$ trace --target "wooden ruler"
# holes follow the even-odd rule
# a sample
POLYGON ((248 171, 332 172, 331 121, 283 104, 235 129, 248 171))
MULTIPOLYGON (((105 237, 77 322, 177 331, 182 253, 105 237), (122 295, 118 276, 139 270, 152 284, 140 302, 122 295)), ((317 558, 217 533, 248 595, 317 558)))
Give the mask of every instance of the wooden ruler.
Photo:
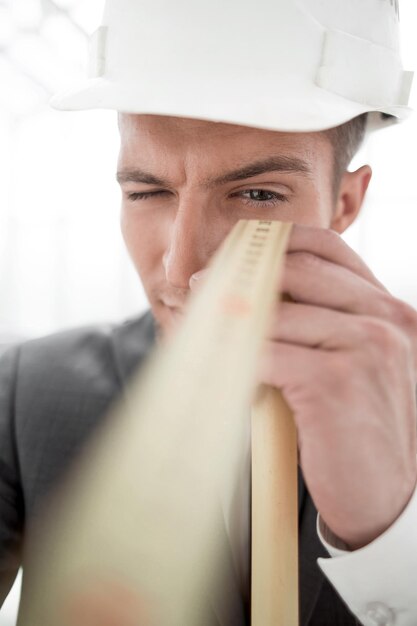
MULTIPOLYGON (((219 498, 225 478, 236 477, 242 455, 246 413, 253 396, 257 359, 277 293, 280 270, 291 225, 268 221, 239 221, 216 255, 202 290, 192 299, 184 322, 168 345, 159 348, 129 390, 128 400, 114 409, 104 429, 89 446, 79 464, 45 514, 43 524, 33 530, 26 559, 27 566, 18 626, 211 626, 213 622, 211 597, 225 566, 219 530, 219 498)), ((275 603, 282 585, 265 557, 266 547, 273 541, 274 563, 280 563, 278 576, 290 574, 290 586, 297 586, 287 549, 287 527, 292 538, 294 520, 275 526, 274 507, 264 517, 255 517, 254 556, 254 606, 275 603), (260 544, 256 528, 264 535, 260 544)), ((254 473, 254 506, 287 499, 279 484, 265 480, 265 469, 254 473)), ((275 419, 256 427, 253 432, 257 462, 272 441, 267 433, 275 428, 275 419)), ((292 433, 283 433, 283 450, 289 445, 290 456, 278 466, 281 487, 286 483, 285 474, 297 466, 292 433)), ((255 610, 253 626, 292 626, 295 621, 272 621, 279 612, 255 610)), ((274 445, 266 458, 274 458, 274 445)), ((287 514, 294 515, 291 505, 287 514)))
POLYGON ((252 559, 251 563, 252 585, 251 604, 252 626, 299 626, 298 578, 298 497, 297 474, 297 434, 292 414, 279 391, 268 387, 261 387, 252 412, 252 559))

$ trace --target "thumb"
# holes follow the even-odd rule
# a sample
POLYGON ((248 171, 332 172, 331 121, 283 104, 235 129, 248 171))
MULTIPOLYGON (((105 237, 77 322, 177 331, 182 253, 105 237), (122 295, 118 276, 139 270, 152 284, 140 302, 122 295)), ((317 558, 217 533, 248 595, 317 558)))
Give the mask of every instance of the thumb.
POLYGON ((194 291, 198 291, 198 290, 204 283, 208 271, 206 268, 195 273, 190 277, 189 284, 190 290, 194 292, 194 291))

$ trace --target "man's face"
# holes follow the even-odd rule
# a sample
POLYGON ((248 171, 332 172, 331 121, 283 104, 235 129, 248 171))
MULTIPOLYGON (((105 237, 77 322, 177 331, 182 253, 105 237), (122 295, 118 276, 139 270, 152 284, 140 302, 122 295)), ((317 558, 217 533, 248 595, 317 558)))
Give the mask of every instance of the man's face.
POLYGON ((332 185, 333 149, 325 135, 318 133, 281 133, 225 124, 168 117, 122 114, 120 118, 121 147, 118 166, 118 177, 122 190, 122 232, 131 257, 142 281, 156 320, 163 331, 169 331, 182 315, 189 291, 190 278, 197 272, 205 268, 218 246, 239 219, 273 219, 326 228, 333 227, 335 202, 332 185))

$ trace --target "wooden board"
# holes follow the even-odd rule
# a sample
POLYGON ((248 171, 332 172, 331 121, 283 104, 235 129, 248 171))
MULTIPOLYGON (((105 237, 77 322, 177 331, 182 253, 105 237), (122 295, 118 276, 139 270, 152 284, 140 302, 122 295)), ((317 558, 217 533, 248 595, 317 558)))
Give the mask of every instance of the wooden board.
POLYGON ((113 411, 106 426, 88 448, 64 487, 51 503, 42 523, 33 530, 27 554, 19 626, 144 626, 208 626, 212 624, 212 598, 225 567, 219 530, 219 498, 225 478, 236 479, 242 453, 247 409, 253 396, 257 357, 266 332, 271 309, 276 300, 280 268, 291 225, 265 221, 240 221, 216 254, 205 285, 191 302, 183 324, 170 343, 159 348, 143 372, 133 382, 126 401, 113 411), (107 620, 103 623, 103 601, 107 620))

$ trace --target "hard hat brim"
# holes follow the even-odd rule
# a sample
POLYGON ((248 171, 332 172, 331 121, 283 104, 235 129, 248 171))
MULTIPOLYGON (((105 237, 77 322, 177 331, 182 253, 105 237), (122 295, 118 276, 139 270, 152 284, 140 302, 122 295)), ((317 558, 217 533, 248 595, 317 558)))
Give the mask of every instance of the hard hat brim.
POLYGON ((268 93, 254 105, 253 98, 245 100, 244 95, 232 90, 228 93, 207 89, 204 94, 198 87, 192 100, 181 95, 181 88, 177 89, 175 94, 169 89, 158 88, 144 92, 140 84, 135 85, 119 84, 103 78, 88 79, 80 85, 52 98, 51 107, 60 110, 74 110, 107 109, 136 114, 148 114, 198 119, 287 132, 311 132, 323 130, 340 125, 361 114, 375 112, 372 117, 374 126, 383 125, 385 121, 391 119, 404 120, 411 114, 411 108, 404 106, 379 107, 355 102, 314 85, 291 86, 291 91, 284 87, 276 88, 272 97, 268 93))

